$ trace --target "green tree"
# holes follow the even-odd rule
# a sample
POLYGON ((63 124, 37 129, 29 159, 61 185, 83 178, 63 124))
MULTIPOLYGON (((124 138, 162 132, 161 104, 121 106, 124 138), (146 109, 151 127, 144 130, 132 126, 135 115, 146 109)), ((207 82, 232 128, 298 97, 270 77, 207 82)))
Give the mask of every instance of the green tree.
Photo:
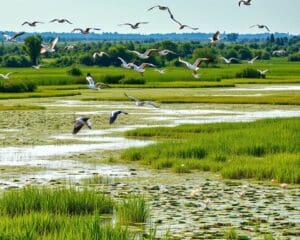
POLYGON ((32 64, 36 65, 40 56, 40 52, 42 40, 41 36, 37 35, 38 36, 30 36, 26 38, 25 37, 24 44, 24 49, 25 51, 29 56, 31 60, 32 64))

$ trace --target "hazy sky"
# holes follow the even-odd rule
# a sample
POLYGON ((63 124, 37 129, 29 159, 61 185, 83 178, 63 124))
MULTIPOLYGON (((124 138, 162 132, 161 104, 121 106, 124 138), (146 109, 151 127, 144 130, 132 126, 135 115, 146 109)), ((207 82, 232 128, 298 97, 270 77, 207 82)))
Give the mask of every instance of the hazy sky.
POLYGON ((253 4, 249 7, 246 6, 238 7, 238 0, 126 0, 0 0, 1 9, 0 20, 0 30, 25 31, 46 31, 69 32, 75 27, 100 27, 104 32, 137 33, 154 33, 181 32, 175 23, 170 20, 167 12, 156 9, 152 11, 146 11, 150 7, 157 4, 169 6, 176 18, 183 23, 195 27, 199 27, 199 31, 204 32, 215 32, 216 30, 229 32, 252 33, 265 32, 256 28, 249 29, 249 26, 255 24, 265 24, 269 26, 273 32, 282 32, 296 34, 300 34, 300 16, 299 12, 300 6, 300 0, 252 0, 253 4), (32 21, 37 20, 47 22, 56 17, 61 17, 70 19, 74 23, 73 25, 48 23, 34 28, 26 26, 21 26, 23 21, 32 21), (132 30, 125 26, 121 27, 116 25, 126 22, 136 22, 139 21, 149 21, 149 25, 143 25, 140 29, 132 30))

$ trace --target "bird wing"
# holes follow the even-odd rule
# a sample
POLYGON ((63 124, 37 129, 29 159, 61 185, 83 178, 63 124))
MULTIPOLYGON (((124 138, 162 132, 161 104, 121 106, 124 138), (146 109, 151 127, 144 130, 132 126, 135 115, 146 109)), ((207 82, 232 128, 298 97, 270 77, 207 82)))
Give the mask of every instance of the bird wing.
POLYGON ((153 64, 149 63, 143 63, 138 67, 145 69, 147 67, 157 67, 153 64))
POLYGON ((187 67, 189 64, 189 63, 183 60, 179 57, 179 62, 184 63, 187 67))
POLYGON ((159 5, 155 5, 157 6, 154 6, 148 9, 148 11, 150 11, 154 9, 155 8, 159 7, 159 5))
POLYGON ((265 25, 263 26, 268 30, 266 31, 270 31, 269 27, 265 25))
POLYGON ((56 18, 56 19, 51 20, 50 23, 57 21, 58 21, 60 20, 56 18))
POLYGON ((68 20, 68 19, 64 19, 62 20, 70 24, 74 24, 68 20))
POLYGON ((219 39, 220 32, 218 30, 213 36, 213 40, 216 41, 219 39))
POLYGON ((83 123, 76 120, 74 126, 72 134, 73 132, 73 134, 77 134, 81 129, 83 127, 83 123))
POLYGON ((52 42, 50 46, 51 49, 55 49, 54 48, 57 43, 59 39, 57 36, 52 42))
POLYGON ((144 55, 148 56, 152 53, 150 52, 158 51, 158 49, 149 49, 145 51, 144 54, 144 55))
POLYGON ((236 61, 240 61, 240 59, 233 57, 229 59, 229 61, 236 60, 236 61))
POLYGON ((253 62, 257 59, 258 59, 259 56, 254 57, 252 60, 251 58, 251 62, 253 62))
POLYGON ((94 59, 101 54, 97 53, 96 51, 94 54, 93 52, 93 57, 94 59))
POLYGON ((102 29, 98 28, 90 28, 97 31, 100 31, 102 29))
POLYGON ((119 24, 119 26, 127 25, 132 27, 133 29, 134 27, 134 25, 130 23, 125 23, 123 24, 119 24))
POLYGON ((6 77, 8 77, 12 74, 14 73, 12 72, 10 72, 6 74, 6 77))
POLYGON ((196 60, 193 65, 196 67, 198 67, 202 62, 210 60, 207 58, 200 58, 196 59, 196 60))
POLYGON ((141 53, 137 51, 133 50, 127 50, 128 52, 133 53, 139 56, 141 53))
POLYGON ((182 28, 186 27, 187 28, 194 30, 198 30, 199 28, 192 27, 188 25, 181 25, 182 28))
POLYGON ((256 27, 258 25, 256 24, 257 25, 253 25, 248 28, 251 28, 256 27))
POLYGON ((0 77, 4 78, 6 77, 2 74, 0 74, 0 77))
POLYGON ((140 101, 140 100, 133 96, 127 95, 125 92, 124 95, 133 101, 140 101))
POLYGON ((15 39, 20 36, 26 33, 24 32, 19 32, 17 33, 11 37, 11 39, 15 39))
POLYGON ((31 24, 27 21, 26 21, 22 23, 22 26, 26 24, 30 25, 31 24))
POLYGON ((150 105, 156 108, 158 108, 160 107, 153 102, 151 101, 144 101, 144 104, 150 105))
POLYGON ((107 57, 111 57, 110 56, 108 53, 104 52, 100 52, 100 56, 103 57, 101 56, 106 55, 107 57))
POLYGON ((120 57, 117 58, 125 65, 127 65, 127 62, 125 60, 120 57))
POLYGON ((72 32, 79 31, 82 33, 84 32, 84 30, 80 28, 74 28, 72 31, 72 32))

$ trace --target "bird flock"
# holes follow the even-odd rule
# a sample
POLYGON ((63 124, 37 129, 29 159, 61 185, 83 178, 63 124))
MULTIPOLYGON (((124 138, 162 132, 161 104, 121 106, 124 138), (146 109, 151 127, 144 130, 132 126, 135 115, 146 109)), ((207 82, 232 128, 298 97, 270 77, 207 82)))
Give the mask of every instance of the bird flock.
MULTIPOLYGON (((160 74, 165 74, 167 69, 157 69, 154 64, 147 62, 137 65, 133 62, 128 63, 119 56, 118 58, 121 67, 127 69, 132 69, 142 75, 146 72, 146 68, 151 67, 160 74)), ((200 28, 185 24, 177 19, 168 6, 156 5, 149 8, 148 11, 152 11, 157 10, 166 12, 170 20, 176 24, 180 30, 187 28, 194 31, 200 28)), ((161 56, 166 56, 170 54, 178 55, 176 53, 168 49, 155 49, 147 49, 144 53, 132 50, 126 50, 141 60, 148 60, 151 54, 157 53, 161 56)), ((178 61, 189 70, 192 72, 193 77, 197 79, 202 75, 198 73, 201 63, 210 61, 209 58, 197 58, 194 63, 190 63, 184 60, 179 55, 178 61)), ((92 123, 90 119, 86 117, 79 117, 74 119, 74 123, 73 134, 78 133, 83 126, 92 127, 92 123)), ((55 52, 55 47, 59 40, 58 36, 49 44, 42 43, 41 46, 40 53, 42 54, 55 52)), ((88 84, 88 88, 93 89, 101 89, 109 86, 102 83, 95 83, 90 73, 88 73, 86 77, 88 84)), ((140 106, 149 105, 156 108, 160 107, 153 102, 140 100, 133 96, 130 96, 124 93, 126 97, 135 102, 136 106, 140 106)), ((92 27, 80 28, 76 27, 71 32, 85 35, 89 34, 93 31, 101 31, 101 29, 97 27, 92 27)), ((129 23, 129 22, 118 24, 121 27, 127 26, 133 29, 137 29, 144 25, 148 24, 150 22, 140 21, 135 23, 129 23)), ((18 37, 22 36, 26 32, 22 31, 11 36, 2 33, 4 39, 8 42, 16 42, 18 37)), ((110 125, 114 123, 119 115, 123 114, 127 115, 128 113, 122 110, 117 110, 112 112, 109 121, 110 125)), ((49 23, 67 24, 72 25, 73 23, 69 20, 65 18, 56 18, 49 21, 49 23)), ((24 26, 27 25, 30 27, 37 27, 37 26, 45 23, 41 21, 25 21, 20 25, 24 26)), ((221 40, 220 35, 220 31, 216 31, 209 40, 212 45, 221 40)), ((108 53, 101 51, 100 52, 96 52, 92 54, 93 59, 104 57, 110 57, 108 53)), ((249 6, 252 4, 252 0, 238 0, 238 7, 249 6)), ((234 61, 239 62, 242 60, 235 58, 231 58, 227 59, 222 56, 219 58, 229 65, 234 61)), ((250 29, 256 27, 260 29, 265 29, 269 32, 270 28, 263 24, 250 25, 250 29)), ((67 51, 71 51, 76 49, 76 45, 68 45, 63 49, 67 51)), ((6 74, 0 74, 0 77, 7 80, 13 72, 10 72, 6 74)), ((269 71, 268 69, 262 70, 257 69, 261 76, 263 76, 269 71)), ((248 64, 253 64, 259 58, 257 57, 247 61, 248 64)), ((43 65, 39 64, 31 67, 38 70, 43 65)), ((281 52, 274 53, 275 54, 285 54, 281 52)))

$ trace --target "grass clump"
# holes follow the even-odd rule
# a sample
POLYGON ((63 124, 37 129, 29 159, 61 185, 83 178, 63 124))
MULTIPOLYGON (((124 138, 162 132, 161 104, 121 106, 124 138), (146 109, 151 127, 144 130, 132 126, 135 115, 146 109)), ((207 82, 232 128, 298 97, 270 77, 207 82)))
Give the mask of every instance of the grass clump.
POLYGON ((247 68, 241 71, 236 74, 236 78, 261 78, 261 77, 265 78, 265 75, 260 76, 262 75, 255 69, 251 68, 247 68))
POLYGON ((127 132, 126 135, 130 137, 149 137, 163 140, 158 143, 142 148, 132 148, 124 151, 122 155, 123 158, 130 161, 139 161, 158 169, 167 168, 171 168, 176 172, 182 173, 194 170, 220 172, 223 177, 234 179, 252 178, 260 180, 274 179, 280 182, 296 183, 300 183, 300 161, 299 157, 300 147, 299 141, 300 137, 300 118, 291 118, 289 119, 270 119, 247 123, 222 123, 199 125, 185 125, 171 128, 165 127, 139 129, 127 132))
POLYGON ((145 223, 146 221, 149 216, 149 208, 144 197, 142 196, 138 196, 132 195, 125 199, 120 203, 118 204, 117 209, 117 218, 119 222, 123 224, 138 223, 145 223))
POLYGON ((0 79, 0 92, 14 93, 33 92, 37 89, 37 87, 36 83, 33 82, 28 80, 13 80, 1 81, 0 79))

